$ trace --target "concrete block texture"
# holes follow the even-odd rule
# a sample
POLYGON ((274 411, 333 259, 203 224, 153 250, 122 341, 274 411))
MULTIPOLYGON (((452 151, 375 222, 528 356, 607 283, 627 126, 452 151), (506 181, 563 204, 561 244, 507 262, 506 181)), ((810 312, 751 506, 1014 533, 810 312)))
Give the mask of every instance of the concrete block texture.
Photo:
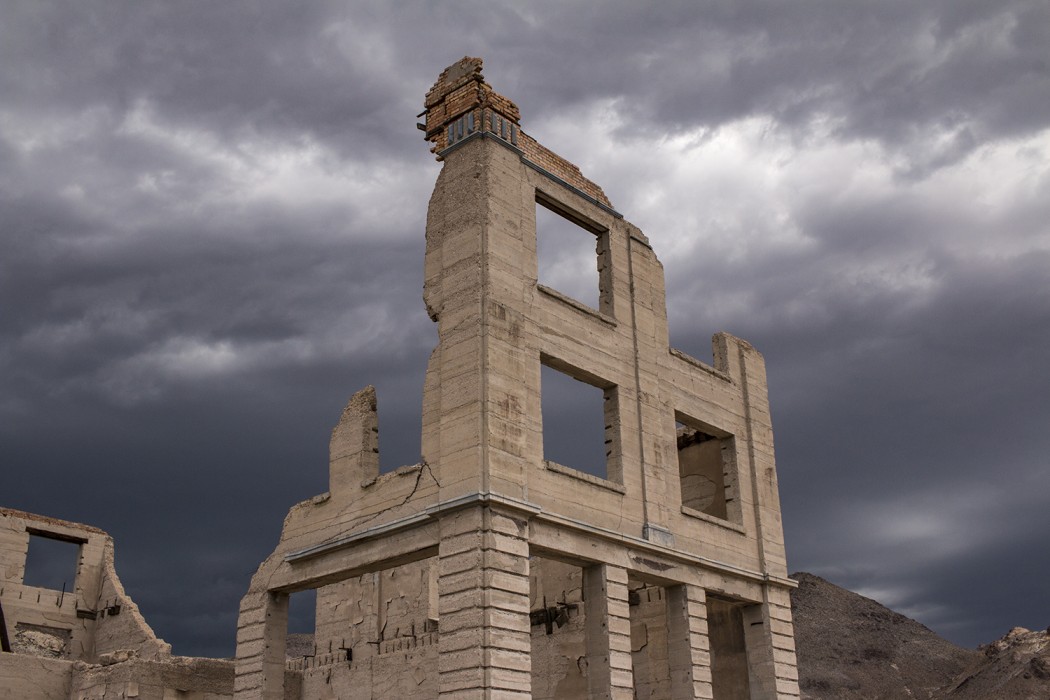
POLYGON ((467 57, 444 70, 425 98, 425 137, 442 165, 428 208, 422 299, 439 335, 427 366, 423 397, 422 461, 387 474, 378 474, 378 406, 373 388, 353 396, 332 434, 329 491, 290 509, 277 547, 253 578, 241 612, 235 696, 247 698, 311 697, 387 697, 498 698, 776 698, 797 696, 784 554, 764 361, 751 345, 726 333, 714 336, 710 364, 669 347, 663 269, 647 237, 618 213, 600 187, 522 130, 521 111, 484 81, 481 59, 467 57), (548 370, 565 375, 599 397, 597 449, 605 464, 562 463, 544 452, 544 434, 557 419, 545 414, 543 377, 548 370), (561 220, 593 250, 597 301, 583 301, 545 282, 537 248, 537 207, 561 220), (313 655, 281 666, 282 602, 288 593, 318 588, 313 655))

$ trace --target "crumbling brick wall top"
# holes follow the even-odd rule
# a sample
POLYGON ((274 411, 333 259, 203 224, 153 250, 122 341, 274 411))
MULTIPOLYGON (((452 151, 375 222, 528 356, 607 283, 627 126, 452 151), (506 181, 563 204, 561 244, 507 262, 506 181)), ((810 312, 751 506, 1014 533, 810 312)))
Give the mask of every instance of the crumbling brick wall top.
POLYGON ((612 208, 612 204, 599 186, 585 177, 577 166, 549 150, 521 130, 519 109, 514 102, 496 92, 484 80, 482 73, 482 58, 465 57, 444 70, 425 97, 425 138, 434 144, 431 151, 437 154, 439 161, 446 149, 471 136, 486 135, 498 138, 516 148, 527 161, 607 207, 612 208))

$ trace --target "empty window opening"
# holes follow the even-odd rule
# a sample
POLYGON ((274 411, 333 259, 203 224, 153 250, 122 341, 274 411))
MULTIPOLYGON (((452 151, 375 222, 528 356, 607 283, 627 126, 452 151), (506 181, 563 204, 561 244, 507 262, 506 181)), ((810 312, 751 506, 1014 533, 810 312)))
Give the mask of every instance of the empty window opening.
POLYGON ((676 431, 678 462, 683 507, 720 519, 738 521, 736 492, 736 475, 733 437, 676 414, 676 431))
POLYGON ((286 648, 286 656, 290 658, 310 657, 315 655, 315 627, 318 593, 317 589, 308 589, 290 594, 288 604, 288 618, 286 648))
POLYGON ((397 350, 405 368, 389 374, 379 374, 374 381, 377 394, 377 404, 381 405, 382 414, 379 418, 378 448, 379 452, 379 470, 381 474, 394 471, 403 466, 421 463, 422 396, 429 354, 437 341, 436 326, 421 312, 415 312, 399 322, 400 331, 423 340, 397 350))
POLYGON ((583 571, 579 566, 551 559, 532 556, 529 563, 532 678, 532 697, 536 700, 554 700, 589 697, 585 664, 566 662, 578 658, 586 645, 586 635, 583 593, 583 571), (550 669, 559 669, 559 673, 552 673, 550 669))
POLYGON ((541 401, 544 460, 607 480, 621 482, 616 434, 617 407, 615 386, 599 387, 594 382, 594 378, 579 378, 558 370, 571 368, 561 364, 557 370, 546 363, 551 361, 546 359, 541 368, 541 401))
POLYGON ((536 221, 536 237, 538 268, 538 282, 586 305, 609 314, 606 273, 608 267, 606 259, 607 233, 579 218, 573 217, 572 213, 537 194, 536 221))
POLYGON ((632 662, 636 698, 667 698, 672 697, 669 658, 669 646, 666 591, 664 587, 640 582, 631 578, 629 582, 629 603, 632 662))
POLYGON ((47 533, 31 533, 29 535, 29 544, 23 581, 25 585, 61 591, 73 591, 80 558, 80 541, 56 537, 47 533))
POLYGON ((750 674, 747 656, 743 611, 744 607, 741 603, 707 595, 707 612, 710 649, 713 696, 722 700, 747 700, 751 697, 750 690, 750 674))

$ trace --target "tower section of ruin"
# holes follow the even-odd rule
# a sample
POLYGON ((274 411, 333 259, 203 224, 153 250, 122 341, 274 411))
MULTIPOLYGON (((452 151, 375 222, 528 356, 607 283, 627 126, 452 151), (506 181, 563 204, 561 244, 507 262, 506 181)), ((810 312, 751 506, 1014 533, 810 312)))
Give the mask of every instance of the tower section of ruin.
POLYGON ((330 491, 291 509, 277 549, 259 569, 241 606, 236 679, 237 697, 284 698, 287 596, 303 589, 318 588, 315 655, 300 664, 302 697, 353 697, 363 687, 374 697, 510 698, 798 698, 792 627, 764 361, 748 343, 725 333, 715 335, 710 366, 669 347, 662 267, 644 234, 624 219, 597 185, 521 130, 519 108, 484 82, 481 59, 466 58, 445 70, 426 96, 424 132, 442 166, 428 209, 423 298, 440 338, 429 362, 423 396, 422 462, 381 476, 377 467, 377 398, 370 387, 352 398, 332 436, 330 491), (537 252, 537 222, 553 216, 593 249, 597 301, 590 304, 544 283, 537 252), (556 419, 546 411, 544 396, 559 379, 593 396, 600 457, 583 464, 555 453, 549 437, 556 419))

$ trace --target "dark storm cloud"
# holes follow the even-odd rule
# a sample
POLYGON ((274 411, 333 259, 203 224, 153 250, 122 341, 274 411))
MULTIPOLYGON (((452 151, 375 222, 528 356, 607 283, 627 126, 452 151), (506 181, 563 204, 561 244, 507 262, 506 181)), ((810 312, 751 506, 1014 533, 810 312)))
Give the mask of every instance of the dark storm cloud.
POLYGON ((419 392, 433 333, 420 301, 423 220, 428 175, 425 152, 408 174, 391 175, 390 155, 419 144, 409 130, 422 87, 394 106, 401 122, 379 113, 401 98, 384 69, 338 53, 335 40, 318 40, 326 15, 206 4, 193 14, 145 4, 60 7, 41 3, 16 6, 4 24, 4 65, 23 68, 0 72, 6 98, 0 140, 4 255, 0 265, 3 464, 5 502, 105 527, 116 536, 123 580, 157 629, 183 652, 230 655, 237 601, 252 571, 276 539, 283 509, 325 489, 327 433, 351 391, 373 382, 382 390, 384 463, 389 467, 418 460, 419 392), (414 206, 373 197, 391 176, 414 206), (381 142, 395 132, 410 133, 385 149, 381 142), (388 162, 368 164, 369 151, 388 162))
POLYGON ((250 128, 288 140, 308 133, 350 151, 374 149, 374 142, 351 137, 364 129, 382 142, 392 141, 403 120, 383 113, 392 106, 412 108, 399 102, 398 84, 388 79, 383 53, 373 54, 367 44, 350 41, 339 30, 343 22, 350 22, 349 11, 329 2, 295 6, 279 3, 193 3, 176 7, 166 3, 115 3, 82 3, 71 8, 49 3, 19 3, 8 16, 3 53, 27 69, 6 72, 1 84, 9 96, 18 96, 22 109, 41 118, 101 106, 125 114, 145 100, 175 122, 203 123, 222 137, 237 138, 250 128))
POLYGON ((623 138, 719 125, 753 115, 769 115, 804 145, 814 125, 830 123, 841 138, 879 140, 903 159, 902 174, 917 175, 959 160, 987 139, 1021 135, 1044 128, 1050 110, 1049 61, 1045 49, 1050 37, 1050 12, 1042 2, 1007 3, 914 3, 766 2, 600 6, 563 4, 530 13, 541 18, 554 11, 558 18, 531 26, 503 25, 504 41, 528 58, 509 65, 537 114, 580 101, 609 98, 623 115, 623 138), (559 43, 561 51, 546 51, 549 40, 559 43))
POLYGON ((841 3, 748 2, 639 4, 422 2, 367 7, 349 3, 13 3, 0 23, 0 445, 3 504, 99 525, 115 535, 121 577, 153 626, 182 653, 231 654, 238 597, 274 542, 287 507, 326 489, 328 433, 350 393, 369 383, 378 385, 383 468, 417 461, 422 372, 436 333, 420 302, 425 204, 437 167, 413 125, 425 92, 441 69, 465 54, 484 56, 489 82, 521 105, 525 129, 580 165, 649 236, 667 267, 672 341, 684 350, 709 359, 709 334, 724 329, 751 340, 767 355, 790 561, 899 605, 968 645, 987 640, 1014 624, 1046 625, 1032 602, 1050 571, 1038 537, 1048 531, 1040 479, 1046 475, 1050 338, 1050 221, 1048 11, 1041 2, 841 3))

